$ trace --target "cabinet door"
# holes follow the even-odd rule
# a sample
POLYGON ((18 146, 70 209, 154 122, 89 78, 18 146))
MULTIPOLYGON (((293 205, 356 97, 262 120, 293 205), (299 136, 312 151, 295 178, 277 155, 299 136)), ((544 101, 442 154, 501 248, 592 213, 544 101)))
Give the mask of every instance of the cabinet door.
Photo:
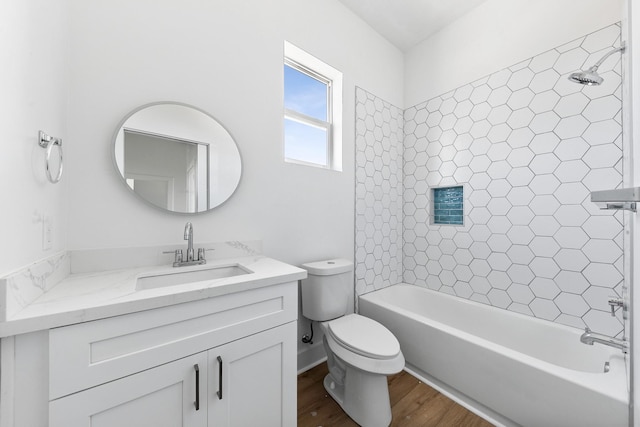
POLYGON ((207 419, 207 353, 203 352, 179 360, 74 394, 50 402, 49 410, 50 427, 152 427, 205 426, 207 419), (196 411, 196 394, 199 398, 199 409, 196 411), (200 387, 196 393, 196 383, 200 387))
POLYGON ((209 383, 209 427, 234 427, 249 426, 272 427, 289 426, 294 427, 296 423, 296 351, 295 346, 296 326, 295 321, 236 341, 209 351, 209 370, 211 379, 209 383))

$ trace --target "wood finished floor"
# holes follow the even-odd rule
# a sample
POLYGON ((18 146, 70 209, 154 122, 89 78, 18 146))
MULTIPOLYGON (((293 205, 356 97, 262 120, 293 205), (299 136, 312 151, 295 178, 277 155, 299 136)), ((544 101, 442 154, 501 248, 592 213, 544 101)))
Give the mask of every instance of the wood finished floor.
MULTIPOLYGON (((492 424, 474 414, 404 371, 388 378, 393 419, 390 426, 405 427, 491 427, 492 424)), ((339 406, 326 392, 322 384, 322 380, 327 373, 327 363, 323 363, 298 376, 298 427, 357 427, 357 424, 346 415, 339 406)))

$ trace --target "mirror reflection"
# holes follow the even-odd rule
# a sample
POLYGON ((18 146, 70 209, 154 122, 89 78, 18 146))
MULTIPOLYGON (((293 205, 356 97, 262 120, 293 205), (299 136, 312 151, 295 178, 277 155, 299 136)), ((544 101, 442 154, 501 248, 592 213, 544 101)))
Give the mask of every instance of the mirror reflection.
POLYGON ((114 142, 114 158, 117 169, 129 189, 147 202, 155 206, 172 212, 193 213, 206 211, 222 204, 233 194, 239 182, 241 174, 241 161, 239 152, 232 137, 221 124, 203 111, 187 105, 174 103, 161 103, 141 107, 127 116, 118 128, 114 142))

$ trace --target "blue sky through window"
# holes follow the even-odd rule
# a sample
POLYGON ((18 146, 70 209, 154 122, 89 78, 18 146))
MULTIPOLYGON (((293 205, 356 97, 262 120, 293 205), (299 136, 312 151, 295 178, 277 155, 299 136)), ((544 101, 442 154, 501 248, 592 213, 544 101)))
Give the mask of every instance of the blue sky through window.
POLYGON ((284 107, 323 121, 327 121, 327 84, 316 79, 285 64, 284 71, 284 107))
POLYGON ((284 124, 285 158, 328 167, 328 121, 328 95, 329 85, 285 63, 284 70, 284 106, 286 110, 284 124))

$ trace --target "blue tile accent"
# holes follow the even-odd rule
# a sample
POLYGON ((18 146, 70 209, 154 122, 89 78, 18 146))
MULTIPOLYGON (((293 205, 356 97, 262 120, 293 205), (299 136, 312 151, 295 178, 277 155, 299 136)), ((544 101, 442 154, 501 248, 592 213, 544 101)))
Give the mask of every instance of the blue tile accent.
POLYGON ((463 186, 455 186, 457 187, 434 188, 433 191, 433 211, 434 224, 445 224, 462 225, 464 212, 463 203, 463 186))

